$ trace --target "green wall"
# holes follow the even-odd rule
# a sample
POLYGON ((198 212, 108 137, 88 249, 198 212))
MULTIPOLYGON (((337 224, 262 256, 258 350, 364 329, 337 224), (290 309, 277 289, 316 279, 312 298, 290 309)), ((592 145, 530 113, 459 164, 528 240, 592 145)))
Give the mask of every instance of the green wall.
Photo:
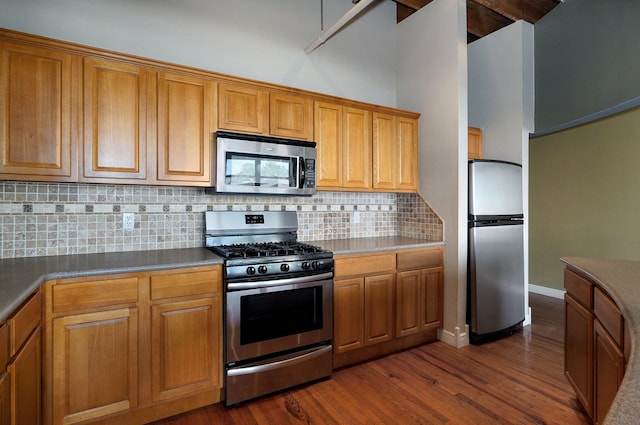
POLYGON ((557 289, 563 289, 562 264, 558 259, 563 256, 581 256, 640 260, 640 107, 589 124, 530 140, 529 213, 529 283, 557 289))

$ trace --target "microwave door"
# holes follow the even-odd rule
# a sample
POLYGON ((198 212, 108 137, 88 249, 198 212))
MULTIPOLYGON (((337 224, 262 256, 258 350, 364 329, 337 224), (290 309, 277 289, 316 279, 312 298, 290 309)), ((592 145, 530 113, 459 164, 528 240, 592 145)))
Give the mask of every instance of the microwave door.
POLYGON ((302 189, 305 185, 306 175, 306 167, 305 160, 303 157, 299 157, 300 171, 298 184, 298 188, 302 189))

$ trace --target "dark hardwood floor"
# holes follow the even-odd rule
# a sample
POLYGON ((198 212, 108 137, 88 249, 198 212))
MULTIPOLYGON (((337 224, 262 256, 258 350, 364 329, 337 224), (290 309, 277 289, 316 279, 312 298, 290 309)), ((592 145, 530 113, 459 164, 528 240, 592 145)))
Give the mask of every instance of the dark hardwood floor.
POLYGON ((336 371, 330 379, 297 388, 250 402, 229 410, 219 404, 210 406, 158 422, 163 425, 197 425, 220 424, 252 425, 297 424, 515 424, 589 424, 563 374, 563 301, 531 293, 532 325, 509 337, 488 344, 457 349, 440 342, 429 344, 336 371))

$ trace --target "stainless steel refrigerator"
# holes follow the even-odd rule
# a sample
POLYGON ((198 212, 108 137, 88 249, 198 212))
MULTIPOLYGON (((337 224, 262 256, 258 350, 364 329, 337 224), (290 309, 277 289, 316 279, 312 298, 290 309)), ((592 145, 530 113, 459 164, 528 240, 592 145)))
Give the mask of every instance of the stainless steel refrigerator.
POLYGON ((470 343, 482 343, 491 341, 511 333, 521 328, 525 315, 523 202, 522 191, 522 168, 519 164, 494 160, 471 160, 468 165, 469 191, 468 209, 469 213, 468 240, 468 270, 467 321, 470 326, 470 343))

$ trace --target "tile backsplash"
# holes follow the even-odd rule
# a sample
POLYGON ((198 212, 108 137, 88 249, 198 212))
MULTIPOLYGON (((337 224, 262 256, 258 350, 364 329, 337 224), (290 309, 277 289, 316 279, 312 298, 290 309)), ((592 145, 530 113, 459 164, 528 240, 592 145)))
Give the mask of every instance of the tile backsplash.
POLYGON ((244 211, 289 210, 298 212, 299 225, 298 238, 303 241, 383 236, 406 236, 438 241, 443 239, 443 223, 418 194, 347 192, 319 192, 311 197, 291 197, 207 195, 203 188, 40 183, 0 181, 0 258, 25 257, 195 247, 203 247, 204 223, 204 212, 232 210, 244 211), (135 213, 135 229, 123 230, 121 214, 126 212, 135 213))

